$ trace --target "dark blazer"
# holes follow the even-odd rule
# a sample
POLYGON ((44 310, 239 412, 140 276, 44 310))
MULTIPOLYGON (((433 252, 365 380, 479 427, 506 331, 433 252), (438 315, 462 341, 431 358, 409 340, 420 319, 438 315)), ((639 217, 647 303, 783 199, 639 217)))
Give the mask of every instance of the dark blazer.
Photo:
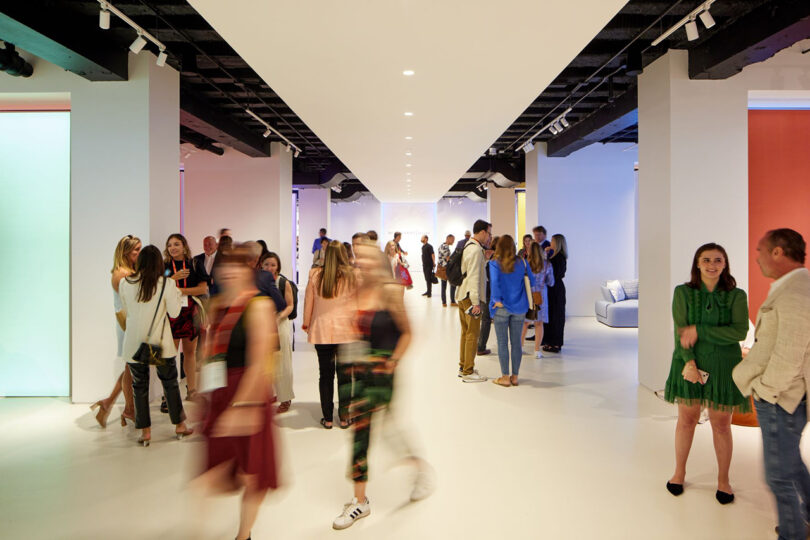
MULTIPOLYGON (((194 260, 196 265, 198 265, 203 268, 205 267, 205 253, 201 253, 201 254, 194 256, 193 259, 194 260)), ((210 274, 207 281, 210 288, 211 284, 212 286, 213 280, 213 278, 210 274)))

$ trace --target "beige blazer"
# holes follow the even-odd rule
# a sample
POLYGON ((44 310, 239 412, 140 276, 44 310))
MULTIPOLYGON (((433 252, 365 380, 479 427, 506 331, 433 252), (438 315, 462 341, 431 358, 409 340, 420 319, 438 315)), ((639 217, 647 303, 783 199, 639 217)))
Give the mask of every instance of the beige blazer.
POLYGON ((338 288, 338 296, 330 299, 323 298, 320 294, 320 275, 323 268, 312 268, 309 274, 309 278, 305 294, 305 301, 303 325, 308 327, 308 342, 314 344, 336 344, 351 343, 357 339, 357 333, 355 323, 357 312, 357 297, 355 289, 342 286, 338 288))
MULTIPOLYGON (((755 342, 745 359, 734 368, 732 376, 743 395, 755 394, 757 398, 780 406, 790 414, 794 413, 804 395, 810 392, 810 272, 806 269, 801 269, 771 291, 757 314, 755 342)), ((810 399, 807 406, 810 417, 810 399)))
POLYGON ((467 241, 464 247, 471 246, 469 249, 464 249, 462 254, 461 267, 462 275, 467 274, 456 292, 456 300, 464 299, 468 294, 473 306, 486 301, 486 262, 484 256, 484 251, 480 244, 473 238, 467 241))

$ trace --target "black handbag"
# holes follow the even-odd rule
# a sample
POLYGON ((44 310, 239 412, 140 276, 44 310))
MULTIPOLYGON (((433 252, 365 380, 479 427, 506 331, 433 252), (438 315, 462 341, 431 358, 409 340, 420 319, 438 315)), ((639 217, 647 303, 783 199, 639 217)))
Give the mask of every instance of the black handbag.
MULTIPOLYGON (((158 366, 163 366, 165 362, 162 356, 162 347, 160 344, 156 345, 149 343, 157 314, 159 310, 165 288, 167 278, 164 276, 162 286, 155 313, 145 342, 142 342, 134 355, 132 359, 139 363, 158 366)), ((162 343, 163 335, 165 331, 165 324, 162 324, 160 343, 162 343)))

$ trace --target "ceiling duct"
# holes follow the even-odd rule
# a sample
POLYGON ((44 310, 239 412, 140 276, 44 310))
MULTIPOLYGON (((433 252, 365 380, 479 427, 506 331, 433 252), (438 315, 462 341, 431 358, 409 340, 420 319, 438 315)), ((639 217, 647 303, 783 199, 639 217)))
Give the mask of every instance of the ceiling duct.
POLYGON ((518 181, 512 180, 508 178, 499 172, 495 172, 488 178, 493 182, 499 187, 504 188, 511 188, 516 186, 521 183, 518 181))
POLYGON ((330 179, 324 182, 319 185, 324 188, 331 188, 338 185, 345 180, 357 179, 355 178, 357 177, 350 173, 335 173, 330 179))

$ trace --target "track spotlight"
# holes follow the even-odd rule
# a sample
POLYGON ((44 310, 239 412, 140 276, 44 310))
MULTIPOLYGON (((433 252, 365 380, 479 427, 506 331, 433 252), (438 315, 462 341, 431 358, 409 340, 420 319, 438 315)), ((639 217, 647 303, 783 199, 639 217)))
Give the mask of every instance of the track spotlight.
POLYGON ((563 127, 559 121, 555 123, 554 123, 553 127, 557 130, 558 133, 563 131, 563 127))
POLYGON ((493 147, 490 147, 488 151, 489 155, 492 156, 497 155, 497 148, 493 147))
POLYGON ((139 33, 137 37, 130 46, 129 49, 135 54, 139 54, 146 44, 146 39, 139 33))
POLYGON ((548 129, 552 135, 556 135, 558 132, 558 130, 553 126, 555 125, 550 125, 548 129))
POLYGON ((688 41, 696 41, 699 37, 699 33, 695 19, 691 18, 685 25, 686 32, 688 41))
POLYGON ((161 50, 157 58, 156 63, 157 66, 161 67, 165 66, 166 61, 168 56, 165 50, 161 50))
POLYGON ((523 147, 523 149, 524 153, 528 153, 534 150, 534 146, 533 141, 529 140, 523 147))
POLYGON ((110 13, 107 9, 101 8, 99 15, 99 26, 101 29, 108 30, 110 27, 110 13))
POLYGON ((298 158, 300 154, 300 150, 296 150, 293 155, 294 158, 298 158))
POLYGON ((570 125, 566 118, 564 117, 563 116, 560 120, 560 123, 564 128, 568 128, 570 125))
POLYGON ((713 27, 715 25, 715 21, 710 13, 707 8, 707 10, 700 13, 699 17, 704 26, 708 29, 713 27))
POLYGON ((291 146, 288 144, 286 147, 286 152, 288 152, 288 154, 291 150, 291 146))
POLYGON ((273 133, 272 132, 268 127, 263 134, 263 137, 266 138, 271 137, 269 136, 273 133))

